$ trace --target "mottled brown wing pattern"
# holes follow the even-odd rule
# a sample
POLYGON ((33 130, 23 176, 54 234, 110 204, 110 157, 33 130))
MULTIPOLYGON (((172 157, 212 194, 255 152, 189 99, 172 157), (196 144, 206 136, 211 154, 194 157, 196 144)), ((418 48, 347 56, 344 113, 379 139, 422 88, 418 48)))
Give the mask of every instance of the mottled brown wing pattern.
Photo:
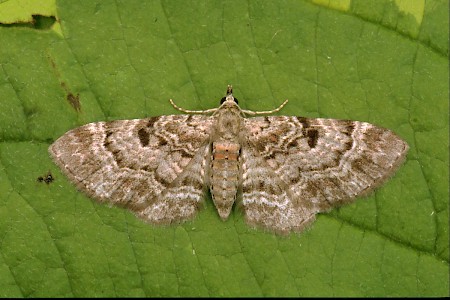
POLYGON ((226 96, 221 99, 219 107, 202 111, 187 110, 179 107, 171 101, 174 108, 187 114, 155 117, 144 119, 93 123, 71 130, 50 146, 49 151, 56 162, 72 182, 94 199, 129 208, 138 216, 153 224, 167 224, 191 219, 203 203, 205 187, 209 187, 214 205, 223 221, 227 219, 235 202, 243 211, 248 224, 282 234, 303 229, 314 220, 317 213, 348 202, 368 193, 380 185, 395 172, 406 156, 408 145, 391 131, 365 122, 329 119, 313 119, 281 116, 244 118, 245 115, 255 116, 276 113, 286 104, 287 100, 274 110, 255 112, 241 109, 232 93, 232 87, 228 86, 226 96))
POLYGON ((238 204, 239 208, 244 214, 246 222, 253 227, 261 227, 270 231, 281 234, 285 234, 291 231, 301 231, 310 223, 315 220, 315 214, 306 203, 302 203, 300 198, 296 197, 292 192, 289 185, 281 179, 254 147, 248 145, 244 145, 241 152, 242 180, 242 195, 238 204))
POLYGON ((152 223, 171 223, 191 218, 197 211, 203 200, 206 162, 210 132, 213 121, 207 116, 177 115, 171 115, 142 119, 91 123, 69 131, 50 146, 49 152, 63 171, 77 186, 81 190, 100 202, 107 202, 129 208, 142 218, 152 223))
MULTIPOLYGON (((273 179, 280 181, 286 187, 289 201, 293 203, 293 209, 300 210, 306 213, 304 219, 311 220, 311 215, 317 212, 329 210, 333 206, 352 201, 357 197, 368 193, 380 185, 393 173, 403 161, 409 146, 391 131, 364 122, 329 119, 310 119, 301 117, 271 116, 245 119, 245 125, 248 147, 253 149, 254 155, 258 156, 262 162, 259 168, 266 167, 273 171, 273 175, 268 177, 268 182, 273 179)), ((246 198, 250 197, 249 191, 254 192, 259 188, 244 178, 243 185, 243 202, 245 207, 246 198)), ((244 166, 243 173, 252 169, 244 166)), ((247 161, 244 155, 243 160, 247 161)))

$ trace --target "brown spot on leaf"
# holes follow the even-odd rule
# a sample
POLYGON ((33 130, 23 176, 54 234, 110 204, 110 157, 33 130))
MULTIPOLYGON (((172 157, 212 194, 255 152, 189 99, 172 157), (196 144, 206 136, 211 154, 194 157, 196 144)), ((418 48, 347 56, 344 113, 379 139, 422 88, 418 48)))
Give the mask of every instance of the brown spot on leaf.
POLYGON ((75 95, 70 89, 66 83, 61 79, 61 75, 55 62, 52 58, 52 57, 48 56, 48 61, 49 59, 50 64, 53 69, 56 76, 60 81, 60 85, 64 90, 66 94, 66 99, 70 105, 74 108, 76 112, 80 112, 81 108, 80 95, 78 94, 75 95))
POLYGON ((0 22, 0 27, 24 27, 39 30, 49 30, 57 20, 55 16, 46 16, 38 14, 33 14, 31 19, 12 23, 4 23, 0 22))
POLYGON ((78 93, 76 96, 73 93, 69 92, 66 97, 67 100, 72 107, 78 112, 82 111, 81 110, 81 104, 79 100, 80 98, 78 93))
MULTIPOLYGON (((66 99, 72 107, 73 108, 74 108, 76 112, 80 112, 81 110, 81 105, 80 98, 79 94, 75 95, 72 93, 67 85, 64 81, 61 81, 60 84, 66 93, 66 99)), ((59 75, 59 74, 56 69, 55 72, 56 70, 58 77, 59 75)), ((53 60, 52 63, 54 64, 53 60)))

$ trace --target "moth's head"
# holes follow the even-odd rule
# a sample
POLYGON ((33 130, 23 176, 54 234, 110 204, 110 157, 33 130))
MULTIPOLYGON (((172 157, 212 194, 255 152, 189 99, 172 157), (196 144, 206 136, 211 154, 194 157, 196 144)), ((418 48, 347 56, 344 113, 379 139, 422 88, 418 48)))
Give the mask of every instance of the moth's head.
POLYGON ((234 106, 234 105, 238 104, 238 100, 237 99, 233 97, 232 92, 232 86, 230 85, 228 85, 227 92, 226 91, 226 96, 224 97, 220 100, 220 104, 223 105, 225 103, 230 104, 234 106))

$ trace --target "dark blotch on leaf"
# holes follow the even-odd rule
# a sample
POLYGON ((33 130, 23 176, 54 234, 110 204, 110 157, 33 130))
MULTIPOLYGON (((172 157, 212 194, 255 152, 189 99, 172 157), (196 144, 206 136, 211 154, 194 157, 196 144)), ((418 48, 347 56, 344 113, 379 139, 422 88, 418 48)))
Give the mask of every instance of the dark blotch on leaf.
POLYGON ((0 27, 25 27, 34 29, 39 30, 49 30, 57 20, 54 16, 45 16, 37 14, 36 15, 32 15, 32 20, 28 22, 19 22, 8 24, 0 23, 0 27))
POLYGON ((80 98, 78 93, 75 97, 75 95, 69 92, 66 98, 70 105, 78 112, 82 111, 81 110, 81 104, 79 100, 80 98))

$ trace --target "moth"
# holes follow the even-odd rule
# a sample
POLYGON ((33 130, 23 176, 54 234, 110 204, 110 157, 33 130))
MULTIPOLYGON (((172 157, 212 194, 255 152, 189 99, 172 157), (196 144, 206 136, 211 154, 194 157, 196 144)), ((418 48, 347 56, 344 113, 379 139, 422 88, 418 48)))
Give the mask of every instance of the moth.
POLYGON ((49 147, 49 153, 66 176, 82 191, 97 201, 125 207, 150 224, 172 224, 192 219, 205 203, 208 188, 220 219, 227 220, 234 206, 241 211, 248 225, 281 234, 301 231, 314 220, 317 213, 326 211, 367 194, 383 183, 397 170, 404 160, 408 149, 408 144, 391 131, 365 122, 343 120, 289 116, 266 116, 282 109, 288 100, 272 111, 255 112, 241 109, 232 92, 232 87, 228 86, 225 97, 221 99, 219 107, 202 111, 190 111, 179 107, 171 100, 173 107, 186 114, 160 116, 140 119, 90 123, 67 132, 49 147))

